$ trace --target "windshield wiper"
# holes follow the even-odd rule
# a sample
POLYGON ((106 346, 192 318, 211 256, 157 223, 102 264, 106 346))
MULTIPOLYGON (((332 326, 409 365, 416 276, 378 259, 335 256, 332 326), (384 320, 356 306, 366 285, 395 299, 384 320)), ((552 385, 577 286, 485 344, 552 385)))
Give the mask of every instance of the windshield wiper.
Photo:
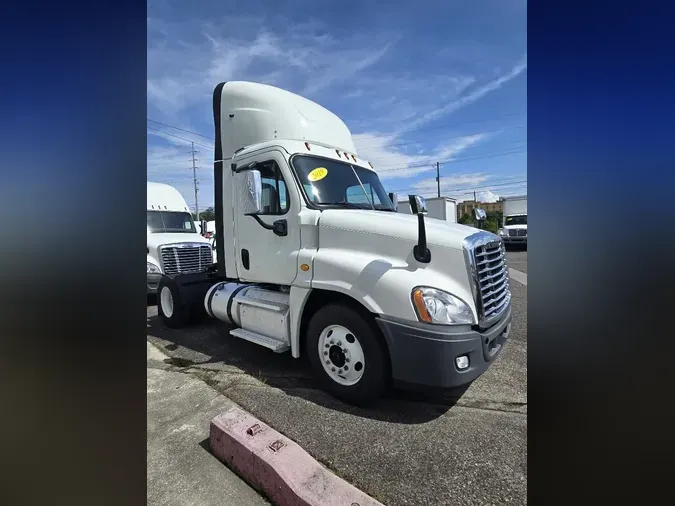
POLYGON ((322 202, 319 204, 326 205, 341 205, 349 208, 358 209, 364 209, 361 205, 350 202, 340 201, 335 201, 333 202, 322 202))

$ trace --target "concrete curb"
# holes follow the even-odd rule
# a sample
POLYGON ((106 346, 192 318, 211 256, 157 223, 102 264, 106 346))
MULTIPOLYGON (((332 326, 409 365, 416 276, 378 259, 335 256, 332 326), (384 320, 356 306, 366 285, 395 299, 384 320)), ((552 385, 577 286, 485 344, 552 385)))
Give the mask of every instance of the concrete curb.
POLYGON ((297 444, 243 410, 234 407, 211 420, 210 431, 210 444, 212 452, 222 461, 232 468, 252 486, 265 494, 275 503, 280 506, 384 506, 334 474, 319 463, 297 444))

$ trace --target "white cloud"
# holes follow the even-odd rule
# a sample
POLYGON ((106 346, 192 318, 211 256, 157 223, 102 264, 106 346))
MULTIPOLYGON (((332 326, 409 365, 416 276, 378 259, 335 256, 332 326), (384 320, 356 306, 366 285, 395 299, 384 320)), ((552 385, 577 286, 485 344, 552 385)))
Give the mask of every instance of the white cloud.
POLYGON ((324 89, 348 81, 354 76, 377 64, 397 41, 395 37, 380 36, 381 42, 375 37, 362 35, 339 41, 321 32, 319 23, 305 23, 301 30, 295 23, 293 29, 286 32, 271 32, 266 29, 263 20, 231 18, 219 24, 241 28, 236 34, 225 36, 218 35, 223 29, 207 25, 201 27, 200 38, 188 42, 180 40, 181 28, 163 23, 154 33, 160 37, 149 37, 148 50, 148 103, 166 115, 177 114, 192 104, 205 103, 217 83, 228 80, 250 80, 280 86, 310 97, 324 89), (171 38, 165 34, 175 32, 171 38))
POLYGON ((501 196, 489 190, 483 191, 476 192, 476 199, 480 202, 490 203, 497 202, 501 196))
MULTIPOLYGON (((147 89, 148 113, 151 118, 207 135, 212 135, 211 94, 216 83, 232 79, 257 81, 288 89, 324 104, 328 101, 333 110, 345 119, 353 133, 359 156, 372 162, 382 179, 410 178, 435 171, 435 162, 454 160, 462 153, 490 139, 495 132, 480 132, 444 139, 428 134, 423 143, 408 142, 411 134, 425 125, 478 100, 521 74, 527 67, 526 55, 507 72, 492 79, 475 75, 423 75, 398 72, 384 66, 401 35, 388 33, 363 33, 340 39, 326 33, 326 26, 319 22, 295 23, 288 29, 284 23, 267 24, 262 20, 246 16, 208 21, 188 20, 173 23, 148 19, 148 74, 147 89), (237 31, 223 30, 223 26, 234 27, 237 31)), ((168 142, 171 147, 160 148, 151 142, 148 151, 148 173, 172 177, 182 171, 185 184, 190 184, 191 170, 182 163, 189 158, 190 141, 195 141, 203 167, 210 167, 213 141, 150 123, 151 127, 165 132, 148 131, 149 137, 159 137, 168 142), (164 161, 166 165, 151 167, 164 161)), ((212 184, 211 172, 204 171, 203 185, 212 184)), ((443 184, 452 185, 452 176, 443 175, 443 184)), ((471 184, 479 183, 475 174, 471 184)))
POLYGON ((455 158, 463 151, 489 138, 489 133, 478 133, 472 135, 462 136, 441 144, 437 148, 426 154, 417 151, 414 155, 408 154, 397 145, 398 135, 359 134, 353 135, 359 156, 371 162, 382 180, 397 178, 407 178, 431 171, 435 171, 436 161, 447 162, 455 158))
MULTIPOLYGON (((498 89, 506 83, 518 76, 527 69, 527 55, 524 55, 509 71, 495 79, 478 86, 472 91, 459 97, 449 102, 442 106, 422 115, 413 121, 406 123, 396 131, 400 134, 414 130, 429 122, 451 113, 463 107, 476 101, 489 93, 498 89)), ((461 89, 465 90, 468 85, 461 89)))

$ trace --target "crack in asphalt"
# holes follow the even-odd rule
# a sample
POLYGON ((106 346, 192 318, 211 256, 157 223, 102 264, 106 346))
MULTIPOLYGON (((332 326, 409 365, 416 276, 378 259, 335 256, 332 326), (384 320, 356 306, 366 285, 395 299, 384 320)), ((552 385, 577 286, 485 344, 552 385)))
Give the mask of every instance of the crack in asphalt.
MULTIPOLYGON (((191 375, 203 381, 222 394, 239 387, 254 388, 262 388, 269 387, 294 391, 306 390, 315 391, 321 390, 311 386, 311 379, 304 377, 273 377, 277 384, 281 379, 285 385, 268 385, 264 377, 258 378, 246 372, 225 371, 201 368, 194 365, 181 366, 177 365, 169 365, 165 360, 162 364, 170 366, 166 367, 159 367, 147 366, 152 369, 160 369, 168 371, 191 375), (249 378, 257 382, 256 384, 245 379, 249 378), (218 376, 224 376, 224 379, 217 379, 218 376), (228 375, 233 377, 228 381, 228 375)), ((462 408, 518 414, 526 416, 527 401, 498 401, 487 399, 458 399, 455 405, 462 408)), ((433 407, 443 405, 442 403, 425 401, 417 401, 422 405, 433 407)))

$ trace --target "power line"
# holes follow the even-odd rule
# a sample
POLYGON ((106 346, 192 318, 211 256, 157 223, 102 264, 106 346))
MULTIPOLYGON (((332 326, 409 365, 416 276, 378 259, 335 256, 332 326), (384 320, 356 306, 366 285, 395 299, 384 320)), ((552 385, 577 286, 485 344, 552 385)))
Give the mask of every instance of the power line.
POLYGON ((166 162, 157 164, 147 165, 148 168, 152 167, 156 167, 169 165, 173 164, 189 162, 192 160, 190 159, 186 160, 181 160, 170 162, 166 162))
MULTIPOLYGON (((420 141, 411 141, 403 143, 389 144, 383 146, 383 149, 388 149, 416 144, 421 144, 420 141)), ((409 156, 408 154, 398 152, 400 153, 393 153, 384 157, 367 158, 368 161, 376 163, 379 160, 385 160, 383 159, 399 156, 409 156)), ((485 134, 490 135, 496 134, 518 129, 526 128, 526 126, 522 125, 485 133, 485 134)), ((468 134, 449 137, 444 137, 443 141, 448 141, 470 137, 474 135, 479 135, 482 133, 477 133, 473 134, 468 134)), ((367 151, 369 148, 361 148, 361 151, 367 151)), ((417 155, 421 157, 426 155, 417 155)))
MULTIPOLYGON (((469 193, 476 190, 483 190, 502 187, 517 187, 527 183, 527 179, 499 184, 492 184, 481 186, 468 186, 464 188, 444 189, 443 193, 457 193, 469 190, 469 193)), ((426 189, 415 187, 408 187, 403 189, 393 190, 388 190, 394 193, 401 193, 403 194, 414 190, 426 192, 428 193, 433 191, 433 188, 426 189)))
MULTIPOLYGON (((442 164, 458 163, 460 162, 481 159, 491 158, 497 156, 504 156, 512 154, 517 154, 527 152, 520 146, 515 146, 506 150, 488 153, 470 157, 466 157, 452 158, 439 161, 442 164)), ((375 169, 377 173, 385 173, 395 171, 401 171, 425 168, 434 169, 430 162, 428 164, 412 166, 403 165, 396 167, 391 167, 377 168, 375 169)))
POLYGON ((146 159, 150 162, 155 161, 174 158, 183 154, 189 154, 192 152, 176 152, 178 153, 170 154, 146 159))
MULTIPOLYGON (((465 126, 490 122, 511 117, 523 116, 523 113, 509 113, 507 114, 498 116, 491 118, 485 118, 469 121, 462 122, 461 124, 443 124, 432 127, 413 129, 402 133, 399 135, 421 132, 425 132, 455 127, 460 128, 465 126)), ((147 120, 153 123, 194 135, 211 140, 215 142, 215 138, 192 131, 164 123, 152 119, 148 117, 147 120)), ((355 134, 361 139, 378 139, 388 137, 385 135, 365 135, 355 134)), ((413 141, 408 143, 398 144, 400 146, 414 143, 413 141)), ((361 149, 368 149, 368 145, 359 147, 361 149)), ((191 142, 192 141, 182 138, 181 139, 191 142)), ((160 130, 155 130, 159 132, 166 133, 160 130)), ((463 136, 458 136, 454 138, 465 137, 463 136)), ((397 145, 390 145, 389 147, 393 147, 397 145)), ((525 128, 524 125, 518 128, 525 128)))
MULTIPOLYGON (((186 142, 190 143, 194 142, 192 140, 188 139, 168 133, 164 131, 147 126, 148 129, 154 132, 160 133, 164 135, 182 140, 186 142)), ((205 144, 200 144, 195 142, 195 144, 208 149, 213 149, 213 146, 203 145, 205 144)))
POLYGON ((177 127, 171 125, 147 118, 147 120, 153 123, 155 123, 162 126, 170 128, 187 133, 188 133, 215 141, 215 138, 184 129, 177 127))
MULTIPOLYGON (((523 153, 527 151, 521 147, 514 147, 505 150, 487 153, 477 156, 453 158, 440 161, 437 163, 444 164, 459 163, 461 162, 505 156, 523 153)), ((377 168, 376 171, 378 174, 391 172, 395 171, 399 171, 403 172, 407 170, 413 170, 423 168, 428 168, 429 170, 433 170, 434 166, 430 164, 423 164, 425 165, 409 166, 405 165, 397 167, 393 167, 377 168)), ((174 176, 180 179, 190 179, 189 174, 184 176, 174 176)), ((401 177, 407 177, 404 173, 401 177)))

